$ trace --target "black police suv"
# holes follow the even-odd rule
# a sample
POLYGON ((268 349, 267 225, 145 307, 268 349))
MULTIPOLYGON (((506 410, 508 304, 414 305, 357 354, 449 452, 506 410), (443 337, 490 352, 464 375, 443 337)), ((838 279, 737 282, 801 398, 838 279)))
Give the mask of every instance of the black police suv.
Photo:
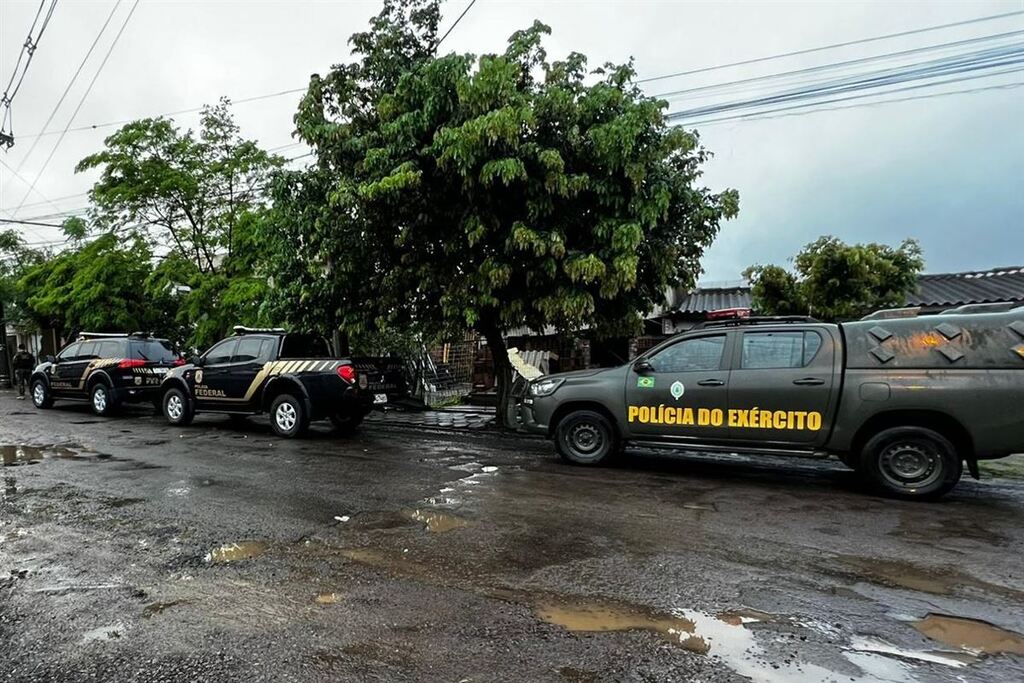
POLYGON ((168 370, 184 362, 167 340, 155 338, 143 333, 95 333, 83 332, 76 340, 62 349, 56 357, 49 357, 35 368, 31 377, 31 394, 34 405, 41 409, 50 408, 56 399, 88 400, 97 415, 110 415, 120 404, 150 402, 159 405, 161 379, 168 370))
POLYGON ((318 336, 293 333, 280 329, 258 329, 235 327, 235 335, 217 343, 201 356, 190 359, 189 363, 168 372, 161 385, 163 414, 172 425, 188 425, 197 412, 212 412, 243 416, 268 413, 273 431, 281 437, 301 436, 313 420, 330 419, 340 432, 353 431, 374 407, 387 402, 387 394, 372 392, 371 385, 383 382, 369 367, 361 372, 351 360, 334 357, 327 341, 318 336))

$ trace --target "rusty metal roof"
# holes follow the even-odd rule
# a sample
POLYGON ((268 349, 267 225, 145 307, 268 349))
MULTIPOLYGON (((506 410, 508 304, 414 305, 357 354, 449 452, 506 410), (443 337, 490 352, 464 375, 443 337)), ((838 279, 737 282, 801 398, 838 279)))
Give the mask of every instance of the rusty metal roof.
MULTIPOLYGON (((907 297, 906 306, 942 307, 1010 301, 1024 301, 1024 265, 985 270, 956 273, 926 274, 919 276, 917 291, 907 297)), ((711 311, 732 308, 751 308, 751 293, 749 287, 738 286, 725 288, 698 288, 680 296, 677 312, 687 314, 705 314, 711 311)))
POLYGON ((979 271, 939 274, 920 275, 917 291, 907 297, 907 304, 919 306, 949 306, 967 304, 1013 301, 1024 301, 1024 265, 979 271))

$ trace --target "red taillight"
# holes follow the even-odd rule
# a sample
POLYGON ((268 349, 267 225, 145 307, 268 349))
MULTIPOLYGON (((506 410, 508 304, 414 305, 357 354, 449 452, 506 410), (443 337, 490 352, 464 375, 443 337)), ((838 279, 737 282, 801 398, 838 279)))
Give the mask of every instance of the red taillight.
POLYGON ((354 383, 357 377, 357 373, 354 367, 350 365, 340 365, 337 369, 337 373, 339 377, 349 383, 354 383))
POLYGON ((186 361, 182 358, 179 357, 173 361, 172 365, 176 366, 180 366, 185 365, 186 361))
POLYGON ((119 362, 118 367, 122 369, 126 369, 142 367, 146 366, 147 361, 139 359, 124 359, 119 362))

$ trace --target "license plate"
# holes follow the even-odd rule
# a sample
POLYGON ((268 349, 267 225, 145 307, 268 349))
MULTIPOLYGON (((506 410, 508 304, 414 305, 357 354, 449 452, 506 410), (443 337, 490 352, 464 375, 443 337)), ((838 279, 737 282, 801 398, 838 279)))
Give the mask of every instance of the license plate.
POLYGON ((387 398, 387 394, 374 394, 374 400, 373 402, 375 405, 380 404, 386 404, 388 399, 387 398))
POLYGON ((161 375, 166 374, 167 372, 167 368, 161 367, 154 367, 153 370, 154 374, 161 375))

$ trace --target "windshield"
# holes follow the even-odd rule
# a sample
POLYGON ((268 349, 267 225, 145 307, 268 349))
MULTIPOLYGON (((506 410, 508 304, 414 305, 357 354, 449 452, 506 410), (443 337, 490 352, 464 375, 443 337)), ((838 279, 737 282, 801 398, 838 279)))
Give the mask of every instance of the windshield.
POLYGON ((324 338, 313 335, 287 335, 284 340, 280 356, 281 359, 305 359, 328 358, 332 356, 329 344, 324 338))
POLYGON ((132 358, 159 363, 172 363, 180 358, 167 341, 161 340, 146 340, 144 341, 133 341, 131 345, 132 351, 132 358))

